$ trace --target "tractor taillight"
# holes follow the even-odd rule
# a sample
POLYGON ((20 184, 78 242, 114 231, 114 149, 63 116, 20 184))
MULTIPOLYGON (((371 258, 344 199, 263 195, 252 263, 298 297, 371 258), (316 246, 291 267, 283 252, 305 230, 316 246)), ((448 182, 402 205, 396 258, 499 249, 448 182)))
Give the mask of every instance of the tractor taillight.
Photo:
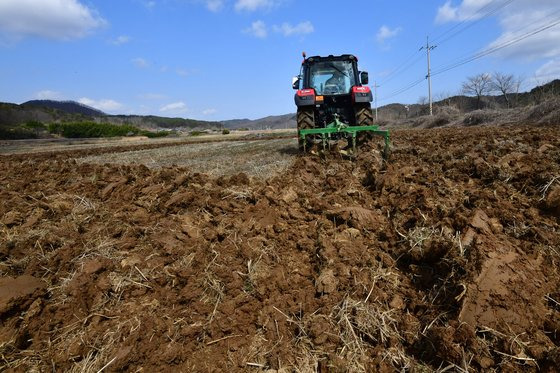
POLYGON ((297 91, 297 95, 301 97, 309 96, 313 96, 315 95, 315 91, 312 89, 302 89, 297 91))
POLYGON ((359 99, 363 100, 362 98, 368 97, 371 95, 371 91, 369 87, 367 86, 355 86, 353 87, 352 88, 352 99, 355 103, 356 102, 356 98, 361 98, 359 99))
POLYGON ((367 93, 371 92, 370 88, 367 86, 355 86, 352 88, 352 92, 355 93, 367 93))

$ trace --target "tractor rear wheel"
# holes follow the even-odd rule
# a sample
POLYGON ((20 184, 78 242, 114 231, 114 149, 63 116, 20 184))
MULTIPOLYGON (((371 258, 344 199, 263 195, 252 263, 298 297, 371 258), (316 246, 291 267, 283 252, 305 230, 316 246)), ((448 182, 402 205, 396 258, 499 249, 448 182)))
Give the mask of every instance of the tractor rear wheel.
MULTIPOLYGON (((371 105, 368 103, 363 104, 358 104, 354 106, 355 118, 355 126, 373 126, 374 123, 373 118, 373 114, 371 109, 371 105)), ((369 136, 366 132, 359 132, 357 138, 356 144, 360 146, 368 140, 369 136)))
POLYGON ((368 104, 358 105, 355 108, 355 116, 356 126, 372 126, 373 124, 373 116, 371 108, 371 106, 368 102, 368 104))
POLYGON ((297 115, 298 142, 298 146, 300 151, 304 151, 304 142, 299 135, 299 130, 306 129, 311 129, 315 127, 314 115, 314 111, 313 107, 305 107, 301 108, 298 108, 297 115))

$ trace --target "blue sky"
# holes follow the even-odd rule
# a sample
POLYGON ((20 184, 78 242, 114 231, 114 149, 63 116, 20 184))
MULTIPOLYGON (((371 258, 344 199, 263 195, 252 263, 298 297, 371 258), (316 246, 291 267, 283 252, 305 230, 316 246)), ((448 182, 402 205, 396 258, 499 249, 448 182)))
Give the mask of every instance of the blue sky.
POLYGON ((427 83, 421 80, 426 74, 426 54, 418 51, 429 35, 437 47, 432 53, 432 68, 435 73, 478 52, 515 42, 486 56, 433 76, 434 97, 457 93, 467 76, 497 71, 523 76, 525 88, 560 77, 560 23, 560 2, 556 0, 391 0, 304 0, 0 0, 0 101, 20 103, 39 98, 76 100, 112 114, 148 114, 213 120, 260 117, 295 112, 290 78, 299 72, 302 50, 311 55, 352 53, 358 56, 361 69, 370 71, 370 80, 379 82, 379 106, 393 102, 414 103, 427 94, 427 83), (519 38, 550 25, 554 25, 524 39, 519 38), (420 83, 404 91, 415 82, 420 83))

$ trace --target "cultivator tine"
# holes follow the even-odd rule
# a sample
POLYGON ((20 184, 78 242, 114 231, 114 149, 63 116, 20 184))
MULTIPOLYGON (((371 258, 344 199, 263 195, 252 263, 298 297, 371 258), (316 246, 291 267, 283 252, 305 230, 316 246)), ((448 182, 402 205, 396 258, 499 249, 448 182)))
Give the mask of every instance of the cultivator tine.
POLYGON ((390 151, 390 136, 388 131, 386 131, 386 132, 384 135, 384 149, 383 158, 386 160, 388 160, 390 151))
POLYGON ((335 121, 323 128, 302 129, 298 131, 298 135, 303 142, 303 148, 304 152, 307 152, 307 144, 306 137, 310 135, 313 136, 321 136, 322 148, 325 153, 327 146, 331 150, 331 145, 330 141, 333 134, 340 134, 344 136, 348 139, 351 137, 352 145, 352 152, 354 156, 357 152, 357 136, 359 132, 368 132, 385 137, 384 138, 384 144, 383 157, 387 160, 390 149, 390 139, 388 130, 380 130, 378 126, 349 126, 341 122, 336 117, 335 121))

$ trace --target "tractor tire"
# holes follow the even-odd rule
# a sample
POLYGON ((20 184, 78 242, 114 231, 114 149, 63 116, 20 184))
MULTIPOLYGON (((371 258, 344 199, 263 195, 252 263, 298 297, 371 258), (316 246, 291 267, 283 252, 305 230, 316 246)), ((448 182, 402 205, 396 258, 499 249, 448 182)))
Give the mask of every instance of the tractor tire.
POLYGON ((373 115, 370 104, 366 104, 364 105, 360 105, 355 107, 355 116, 356 126, 372 126, 373 124, 373 115))
POLYGON ((314 111, 313 107, 308 108, 298 108, 297 115, 298 142, 298 147, 301 152, 305 151, 304 150, 304 141, 299 136, 299 130, 306 129, 310 129, 315 128, 314 111))
MULTIPOLYGON (((369 103, 365 104, 361 104, 354 107, 355 115, 355 126, 373 126, 374 123, 373 118, 373 114, 371 109, 371 105, 369 103)), ((362 146, 362 144, 366 143, 372 136, 367 132, 358 133, 356 144, 359 146, 362 146)))

